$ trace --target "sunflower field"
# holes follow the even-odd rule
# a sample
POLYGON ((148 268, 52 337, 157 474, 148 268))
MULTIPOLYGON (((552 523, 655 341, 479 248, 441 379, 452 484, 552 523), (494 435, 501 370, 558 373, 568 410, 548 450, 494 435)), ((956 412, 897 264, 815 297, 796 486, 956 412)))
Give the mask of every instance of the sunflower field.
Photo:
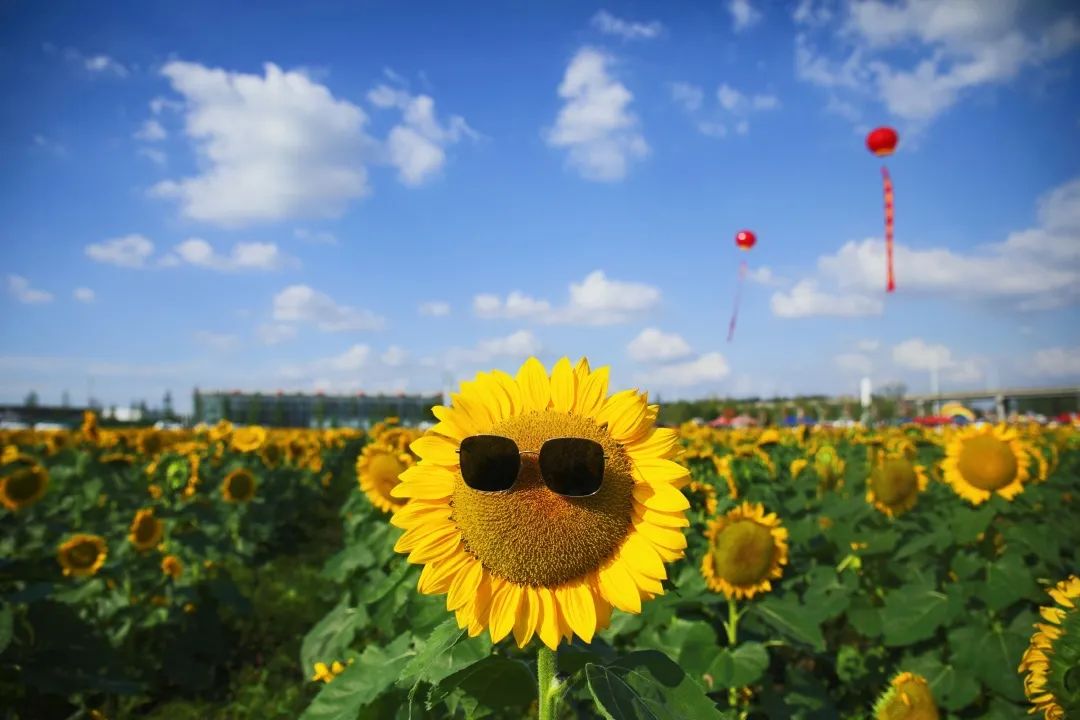
POLYGON ((644 392, 609 390, 607 369, 562 359, 550 370, 532 358, 514 375, 493 370, 463 384, 425 430, 384 422, 368 430, 267 430, 226 424, 177 433, 103 430, 89 418, 79 433, 9 433, 3 436, 0 596, 0 687, 8 717, 302 718, 308 720, 439 718, 710 718, 983 719, 1080 717, 1080 496, 1080 430, 1067 426, 714 429, 696 424, 664 429, 644 392))

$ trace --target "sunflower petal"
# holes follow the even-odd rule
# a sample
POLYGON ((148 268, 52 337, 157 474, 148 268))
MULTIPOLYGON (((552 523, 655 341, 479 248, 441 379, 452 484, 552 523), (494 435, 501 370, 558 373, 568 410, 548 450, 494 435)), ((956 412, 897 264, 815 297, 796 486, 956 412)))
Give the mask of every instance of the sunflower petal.
POLYGON ((686 468, 671 460, 658 458, 635 459, 633 466, 640 479, 651 483, 677 483, 687 478, 689 472, 686 468))
POLYGON ((608 366, 604 366, 588 374, 588 378, 579 381, 577 391, 577 399, 575 405, 575 413, 583 416, 596 418, 603 406, 606 396, 610 370, 608 366))
POLYGON ((617 559, 598 571, 599 584, 605 598, 613 605, 621 610, 635 614, 641 612, 641 604, 639 592, 633 578, 621 561, 617 559))
POLYGON ((493 595, 490 612, 490 623, 489 630, 492 642, 497 643, 509 634, 514 626, 522 600, 523 592, 523 586, 510 582, 506 582, 493 595))
POLYGON ((685 549, 688 545, 685 536, 682 532, 665 527, 659 526, 646 521, 634 522, 634 529, 656 546, 660 546, 676 551, 685 549))
POLYGON ((453 611, 464 606, 475 597, 484 573, 482 564, 474 560, 455 576, 447 596, 447 609, 453 611))
POLYGON ((564 357, 557 362, 552 371, 550 383, 551 391, 551 397, 554 411, 569 413, 573 408, 576 390, 574 373, 568 358, 564 357))
POLYGON ((655 579, 662 580, 668 578, 664 565, 656 551, 650 543, 639 535, 631 533, 626 539, 619 551, 620 556, 625 560, 631 569, 655 579))
POLYGON ((672 512, 684 511, 690 507, 689 501, 680 491, 667 484, 659 484, 637 483, 632 488, 632 494, 635 500, 648 508, 661 511, 672 512))
POLYGON ((579 637, 587 643, 591 642, 596 629, 596 610, 591 591, 588 585, 583 582, 577 582, 556 588, 556 596, 571 630, 579 637))
POLYGON ((523 648, 532 637, 538 625, 540 608, 540 602, 535 590, 530 586, 524 586, 521 597, 520 606, 514 621, 513 631, 515 640, 519 648, 523 648))
POLYGON ((452 441, 436 435, 425 435, 411 443, 410 450, 427 463, 450 467, 457 466, 459 462, 457 451, 459 446, 452 441))
POLYGON ((547 409, 551 396, 550 380, 545 369, 538 359, 531 357, 521 366, 517 375, 517 382, 521 389, 522 397, 526 411, 543 411, 547 409))
POLYGON ((538 587, 536 591, 540 606, 537 632, 542 642, 552 650, 556 649, 561 638, 557 605, 552 590, 544 587, 538 587))

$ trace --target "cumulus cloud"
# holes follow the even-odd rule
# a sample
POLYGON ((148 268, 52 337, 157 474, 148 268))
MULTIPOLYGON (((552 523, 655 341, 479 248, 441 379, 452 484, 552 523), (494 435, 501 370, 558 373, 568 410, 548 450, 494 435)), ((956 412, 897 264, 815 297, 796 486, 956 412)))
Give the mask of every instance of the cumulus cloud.
POLYGON ((86 255, 96 261, 123 267, 136 268, 143 267, 154 251, 154 245, 150 240, 139 234, 130 234, 122 237, 109 239, 100 243, 93 243, 86 246, 85 251, 86 255))
POLYGON ((84 68, 93 73, 107 73, 115 75, 119 77, 125 77, 129 74, 127 69, 122 63, 107 55, 100 54, 82 58, 84 68))
POLYGON ((631 358, 640 362, 665 362, 684 358, 691 354, 692 350, 688 343, 679 335, 675 333, 665 333, 656 328, 646 328, 628 344, 627 351, 631 358))
POLYGON ((7 283, 9 294, 15 298, 18 302, 26 304, 41 304, 51 302, 54 296, 48 292, 33 288, 29 280, 22 276, 10 273, 7 277, 7 283))
POLYGON ((750 118, 757 113, 774 110, 780 107, 780 100, 776 95, 769 93, 745 93, 725 82, 720 84, 715 91, 715 103, 707 107, 704 102, 705 93, 701 87, 686 82, 678 82, 671 85, 671 97, 694 121, 698 131, 707 136, 717 138, 727 137, 732 132, 741 135, 748 134, 750 127, 750 118))
POLYGON ((797 282, 789 291, 778 291, 772 295, 770 303, 773 314, 779 317, 792 318, 819 316, 852 317, 881 314, 883 307, 881 300, 875 297, 857 294, 839 294, 822 291, 815 280, 808 279, 797 282))
POLYGON ((847 353, 841 353, 834 356, 834 362, 841 371, 862 376, 869 375, 873 367, 871 359, 863 353, 851 352, 847 353))
POLYGON ((620 37, 625 40, 640 40, 655 39, 663 33, 663 26, 659 21, 641 22, 624 20, 613 15, 606 10, 600 10, 592 17, 591 26, 602 33, 620 37))
POLYGON ((466 348, 458 347, 450 349, 443 354, 442 361, 446 368, 460 369, 464 367, 483 365, 501 360, 518 361, 531 356, 539 355, 544 349, 542 343, 532 331, 523 329, 504 336, 482 339, 475 346, 466 348))
POLYGON ((973 359, 957 359, 948 347, 940 344, 930 344, 920 338, 913 338, 895 345, 892 350, 892 359, 896 365, 905 369, 940 372, 944 378, 959 382, 970 382, 982 378, 982 371, 977 361, 973 359))
POLYGON ((296 228, 293 233, 295 238, 314 244, 331 245, 335 245, 339 244, 338 238, 332 233, 328 231, 318 231, 305 228, 296 228))
POLYGON ((1067 348, 1061 347, 1038 349, 1034 354, 1028 367, 1028 371, 1030 375, 1058 378, 1080 376, 1080 347, 1067 348))
POLYGON ((511 292, 505 299, 493 294, 481 294, 474 297, 473 308, 477 316, 487 318, 527 319, 546 324, 599 325, 617 324, 629 321, 657 304, 660 298, 660 290, 645 284, 608 279, 604 271, 596 270, 577 283, 570 283, 569 300, 564 306, 556 307, 546 300, 533 298, 518 291, 511 292))
POLYGON ((293 325, 282 323, 266 323, 259 326, 256 331, 257 336, 265 345, 274 345, 282 343, 295 338, 298 329, 293 325))
POLYGON ((704 100, 704 91, 698 86, 685 82, 675 82, 670 84, 670 90, 671 98, 675 103, 679 105, 687 112, 692 113, 698 110, 702 107, 704 100))
POLYGON ((865 0, 844 2, 840 13, 832 13, 827 3, 802 0, 793 17, 802 30, 796 35, 796 74, 803 80, 833 90, 843 88, 858 98, 868 90, 896 116, 916 124, 928 122, 958 102, 964 93, 978 87, 1005 82, 1018 76, 1026 67, 1041 64, 1065 53, 1080 43, 1080 23, 1074 15, 1030 12, 1030 4, 1008 1, 988 3, 972 0, 941 2, 934 0, 903 0, 896 2, 865 0), (814 38, 819 35, 840 52, 826 55, 815 48, 814 38), (913 56, 912 62, 898 62, 893 58, 913 56))
POLYGON ((404 364, 408 357, 408 352, 399 346, 395 345, 391 345, 380 357, 381 362, 388 367, 397 367, 404 364))
POLYGON ((155 119, 148 119, 143 124, 134 134, 135 139, 147 142, 154 142, 161 141, 167 138, 167 132, 159 121, 155 119))
POLYGON ((638 382, 653 387, 683 388, 717 382, 727 377, 730 373, 730 369, 724 356, 718 352, 704 354, 693 360, 657 366, 637 376, 638 382))
MULTIPOLYGON (((275 270, 283 264, 284 258, 274 243, 250 242, 242 242, 234 244, 231 251, 227 256, 216 252, 211 244, 199 238, 189 238, 174 247, 173 256, 180 262, 200 267, 221 271, 262 270, 275 270)), ((169 265, 177 264, 167 257, 162 264, 169 265)))
POLYGON ((624 178, 632 161, 645 157, 650 150, 640 130, 638 119, 629 109, 634 95, 610 74, 611 57, 598 50, 586 47, 582 49, 571 59, 557 93, 564 101, 553 128, 545 135, 548 145, 568 150, 568 163, 586 179, 596 181, 616 181, 624 178))
POLYGON ((392 128, 387 139, 385 150, 388 162, 398 170, 398 178, 403 184, 411 186, 421 185, 439 172, 446 161, 445 147, 459 142, 463 138, 478 139, 478 135, 461 116, 451 116, 445 124, 439 121, 435 113, 434 100, 428 95, 413 95, 402 89, 380 84, 368 93, 368 101, 380 109, 397 108, 401 113, 401 122, 392 128))
POLYGON ((193 144, 202 170, 195 176, 163 181, 151 188, 151 195, 178 200, 182 214, 191 219, 229 226, 304 216, 337 216, 349 202, 369 192, 363 152, 370 143, 363 129, 368 117, 357 105, 335 98, 327 88, 298 71, 284 71, 270 62, 264 66, 264 75, 230 72, 189 62, 174 61, 167 63, 161 71, 184 100, 185 132, 193 144))
POLYGON ((740 32, 751 27, 759 22, 761 18, 761 13, 755 9, 749 0, 729 0, 727 7, 728 11, 732 18, 733 28, 736 32, 740 32))
POLYGON ((449 303, 442 301, 428 301, 420 304, 418 308, 419 315, 433 317, 441 317, 449 315, 451 310, 449 303))
POLYGON ((337 303, 329 296, 306 285, 297 284, 285 288, 274 297, 273 306, 273 318, 276 322, 309 324, 325 332, 335 332, 373 330, 381 329, 386 322, 383 318, 369 311, 337 303))
POLYGON ((83 303, 93 303, 96 299, 96 295, 93 289, 82 287, 78 287, 74 289, 73 294, 74 299, 83 303))

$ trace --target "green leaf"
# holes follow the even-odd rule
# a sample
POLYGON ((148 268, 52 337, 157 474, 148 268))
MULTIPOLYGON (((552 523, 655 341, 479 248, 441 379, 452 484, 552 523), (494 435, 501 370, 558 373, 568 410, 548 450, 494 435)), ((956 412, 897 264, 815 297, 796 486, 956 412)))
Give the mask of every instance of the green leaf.
POLYGON ((887 594, 880 614, 884 631, 884 643, 888 646, 907 646, 928 638, 947 620, 949 610, 948 597, 943 593, 927 588, 904 587, 887 594))
POLYGON ((0 607, 0 655, 4 652, 10 643, 13 635, 13 610, 11 605, 5 604, 0 607))
POLYGON ((993 503, 985 503, 978 508, 974 509, 958 504, 952 515, 949 525, 957 543, 965 544, 975 541, 980 533, 984 532, 994 517, 997 511, 993 503))
POLYGON ((842 614, 849 606, 855 587, 855 580, 851 572, 840 576, 834 568, 820 566, 805 575, 809 586, 803 596, 803 605, 811 611, 819 621, 830 620, 842 614))
POLYGON ((394 684, 400 671, 411 657, 411 636, 406 633, 401 635, 385 648, 367 647, 358 659, 333 680, 326 684, 301 716, 301 720, 356 720, 362 707, 370 703, 394 684))
POLYGON ((926 679, 937 704, 948 710, 959 710, 971 705, 980 694, 980 685, 972 674, 951 664, 943 663, 931 654, 904 664, 903 669, 920 674, 926 679))
POLYGON ((986 579, 981 597, 991 610, 999 611, 1024 598, 1038 595, 1038 587, 1030 571, 1018 555, 1008 555, 986 566, 986 579))
POLYGON ((857 596, 852 601, 846 616, 854 629, 862 635, 871 639, 879 637, 882 631, 882 625, 880 609, 872 605, 867 597, 857 596))
POLYGON ((455 620, 450 618, 436 628, 417 653, 402 670, 398 684, 404 687, 415 686, 422 681, 434 684, 490 654, 491 644, 486 635, 471 639, 466 636, 466 631, 458 628, 455 620))
POLYGON ((979 678, 988 689, 1018 703, 1024 699, 1022 679, 1016 670, 1029 638, 1011 629, 1007 630, 988 626, 981 622, 956 629, 949 633, 948 642, 953 654, 952 659, 954 664, 979 678))
POLYGON ((699 685, 689 678, 678 665, 660 652, 648 650, 632 653, 609 667, 589 663, 585 669, 586 682, 599 713, 608 720, 678 720, 689 718, 704 720, 722 718, 721 714, 699 685))
MULTIPOLYGON (((448 697, 453 691, 460 690, 484 706, 497 709, 512 707, 526 707, 535 699, 537 692, 536 677, 525 663, 496 655, 490 655, 448 677, 433 688, 428 698, 429 709, 448 697)), ((523 717, 523 712, 517 715, 523 717)))
POLYGON ((328 664, 334 660, 343 660, 346 650, 351 644, 358 628, 367 623, 368 617, 366 610, 362 607, 350 607, 347 597, 343 597, 340 603, 312 628, 302 641, 300 662, 303 670, 306 674, 312 673, 315 662, 324 662, 328 664))
POLYGON ((759 679, 769 664, 768 654, 763 644, 747 641, 733 650, 725 648, 717 655, 708 671, 707 688, 711 691, 714 687, 725 688, 748 686, 759 679))
POLYGON ((676 617, 659 626, 653 625, 639 637, 638 648, 643 649, 654 648, 671 657, 676 658, 680 666, 690 675, 696 679, 700 680, 709 667, 719 650, 716 632, 710 624, 702 621, 690 621, 676 617))
POLYGON ((772 596, 752 606, 755 613, 764 621, 791 639, 807 644, 822 653, 826 648, 825 641, 819 622, 815 620, 810 612, 794 598, 772 596))

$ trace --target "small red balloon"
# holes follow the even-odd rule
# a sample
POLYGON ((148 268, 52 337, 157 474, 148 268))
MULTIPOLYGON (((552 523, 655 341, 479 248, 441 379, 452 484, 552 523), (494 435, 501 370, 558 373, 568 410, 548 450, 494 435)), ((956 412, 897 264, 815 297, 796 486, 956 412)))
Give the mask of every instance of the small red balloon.
POLYGON ((756 243, 756 236, 751 230, 742 230, 737 233, 735 237, 735 242, 739 249, 746 251, 750 250, 756 243))
POLYGON ((870 132, 866 139, 866 145, 871 152, 880 157, 891 155, 895 150, 898 143, 898 133, 892 128, 883 126, 875 129, 870 132))

